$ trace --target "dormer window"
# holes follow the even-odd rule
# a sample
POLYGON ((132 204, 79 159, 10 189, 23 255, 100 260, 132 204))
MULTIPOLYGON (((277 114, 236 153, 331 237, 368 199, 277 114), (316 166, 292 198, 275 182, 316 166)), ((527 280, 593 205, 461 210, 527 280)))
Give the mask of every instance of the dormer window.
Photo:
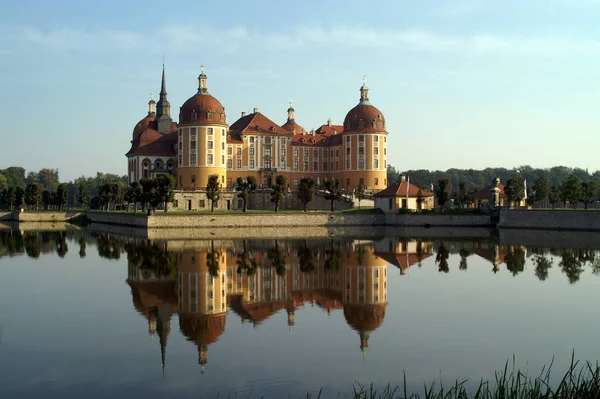
POLYGON ((377 127, 377 121, 374 119, 372 122, 372 127, 375 128, 377 127))
POLYGON ((210 112, 208 112, 207 115, 207 120, 213 120, 213 114, 210 112))
POLYGON ((327 143, 327 139, 323 139, 323 143, 326 144, 327 143))
POLYGON ((360 120, 358 125, 359 129, 363 129, 364 127, 364 122, 362 119, 360 120))
POLYGON ((225 115, 226 114, 222 113, 221 112, 220 117, 221 122, 224 122, 225 120, 225 115))
POLYGON ((271 126, 270 129, 270 131, 274 132, 275 131, 275 127, 271 126))
POLYGON ((271 137, 265 137, 264 140, 265 144, 271 144, 271 137))
POLYGON ((227 136, 227 140, 231 140, 231 136, 229 133, 227 136))
POLYGON ((197 113, 194 109, 191 114, 191 120, 193 121, 197 120, 197 113))
POLYGON ((315 143, 317 141, 314 139, 315 138, 311 139, 311 143, 315 143))

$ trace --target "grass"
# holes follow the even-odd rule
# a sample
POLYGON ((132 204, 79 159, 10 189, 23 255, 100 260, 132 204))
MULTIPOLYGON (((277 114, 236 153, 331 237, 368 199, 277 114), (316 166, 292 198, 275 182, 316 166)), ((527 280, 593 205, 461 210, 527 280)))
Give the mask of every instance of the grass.
MULTIPOLYGON (((436 384, 424 385, 422 394, 406 392, 406 373, 403 377, 403 390, 398 386, 387 385, 381 389, 376 388, 374 384, 363 385, 355 383, 351 392, 345 394, 341 392, 334 397, 342 398, 365 399, 535 399, 600 398, 600 367, 597 363, 593 365, 588 362, 581 366, 572 356, 569 368, 558 383, 553 385, 550 378, 552 365, 543 368, 538 376, 531 377, 519 370, 514 369, 515 362, 513 357, 513 367, 509 369, 509 362, 506 363, 503 370, 496 372, 495 377, 492 381, 480 380, 477 386, 470 390, 466 387, 467 380, 455 381, 452 385, 444 386, 442 382, 436 384)), ((325 399, 324 393, 322 388, 318 393, 306 393, 305 399, 325 399)))

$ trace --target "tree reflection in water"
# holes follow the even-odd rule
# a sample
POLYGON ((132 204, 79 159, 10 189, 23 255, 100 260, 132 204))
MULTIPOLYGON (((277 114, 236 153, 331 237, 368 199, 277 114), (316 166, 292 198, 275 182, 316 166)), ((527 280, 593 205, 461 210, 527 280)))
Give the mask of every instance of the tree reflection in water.
POLYGON ((440 272, 449 273, 449 266, 448 264, 449 252, 445 245, 443 241, 442 241, 439 246, 435 261, 438 266, 438 271, 440 272))

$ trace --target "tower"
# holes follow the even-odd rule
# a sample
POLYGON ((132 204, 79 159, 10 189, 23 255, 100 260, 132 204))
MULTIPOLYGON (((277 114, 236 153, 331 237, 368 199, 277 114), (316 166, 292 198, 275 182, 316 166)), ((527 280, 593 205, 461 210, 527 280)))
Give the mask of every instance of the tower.
POLYGON ((165 134, 171 133, 172 127, 172 120, 170 114, 170 104, 167 98, 166 84, 165 71, 165 67, 163 63, 162 78, 160 96, 158 103, 156 105, 156 114, 157 128, 160 133, 165 134))

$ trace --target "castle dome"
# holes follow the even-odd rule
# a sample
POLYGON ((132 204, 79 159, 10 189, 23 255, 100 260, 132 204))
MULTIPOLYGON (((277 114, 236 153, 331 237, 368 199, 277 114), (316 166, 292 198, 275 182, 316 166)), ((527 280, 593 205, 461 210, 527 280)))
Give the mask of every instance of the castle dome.
POLYGON ((198 345, 207 345, 216 342, 225 329, 226 319, 226 314, 217 315, 197 314, 180 314, 179 321, 180 330, 187 339, 194 342, 198 345))
POLYGON ((370 304, 345 304, 343 310, 346 321, 350 327, 359 332, 371 332, 377 329, 382 323, 385 316, 386 304, 380 304, 376 305, 370 304))
POLYGON ((344 122, 344 133, 351 132, 385 132, 385 119, 383 114, 375 107, 370 102, 368 96, 368 88, 364 82, 360 89, 361 95, 359 103, 347 113, 344 122))
POLYGON ((202 71, 198 78, 199 84, 198 92, 184 103, 180 108, 179 121, 180 124, 226 124, 225 109, 218 99, 209 94, 206 86, 207 78, 202 67, 202 71))
POLYGON ((148 115, 138 122, 135 126, 133 130, 133 138, 134 140, 138 137, 146 130, 150 127, 154 129, 155 128, 152 124, 155 120, 155 115, 153 114, 148 114, 148 115))

